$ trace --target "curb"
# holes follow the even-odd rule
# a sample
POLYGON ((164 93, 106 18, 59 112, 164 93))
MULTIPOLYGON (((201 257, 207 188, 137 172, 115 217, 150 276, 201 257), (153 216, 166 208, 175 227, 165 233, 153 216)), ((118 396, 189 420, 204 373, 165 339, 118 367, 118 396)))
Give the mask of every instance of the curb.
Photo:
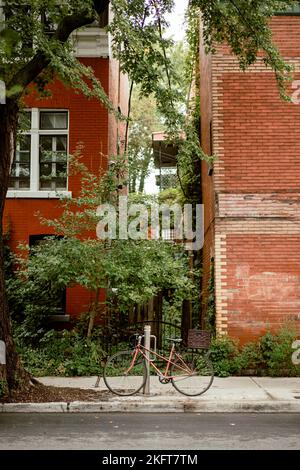
POLYGON ((50 403, 10 403, 0 405, 0 413, 103 413, 157 413, 161 412, 168 413, 265 413, 300 413, 300 402, 288 401, 254 401, 224 402, 192 400, 191 399, 171 402, 170 400, 153 401, 148 399, 139 400, 133 399, 131 400, 125 399, 123 400, 117 400, 97 402, 74 402, 68 403, 64 402, 50 403))

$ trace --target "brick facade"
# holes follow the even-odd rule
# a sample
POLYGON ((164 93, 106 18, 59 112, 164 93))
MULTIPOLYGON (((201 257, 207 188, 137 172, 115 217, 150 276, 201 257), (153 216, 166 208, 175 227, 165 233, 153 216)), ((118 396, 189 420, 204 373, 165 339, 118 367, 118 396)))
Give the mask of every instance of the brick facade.
POLYGON ((274 76, 264 65, 260 59, 245 72, 240 71, 236 60, 225 46, 218 47, 216 55, 207 57, 202 47, 200 55, 201 79, 201 137, 204 150, 218 155, 213 175, 209 176, 206 162, 202 166, 203 202, 205 206, 205 242, 203 251, 204 267, 203 289, 204 311, 212 259, 215 265, 216 317, 218 334, 228 334, 239 339, 243 343, 261 335, 268 329, 276 330, 287 321, 291 322, 300 330, 300 142, 299 135, 300 113, 299 95, 300 79, 300 49, 298 43, 300 32, 300 17, 293 16, 273 17, 272 24, 274 38, 286 60, 295 67, 294 81, 289 90, 294 99, 290 104, 280 99, 274 76))
MULTIPOLYGON (((115 119, 110 117, 106 108, 97 99, 87 99, 84 95, 64 86, 61 82, 56 81, 48 87, 51 91, 51 97, 40 99, 32 93, 25 98, 25 107, 30 108, 68 110, 69 114, 69 153, 74 153, 79 144, 83 146, 81 162, 85 164, 90 171, 97 173, 101 168, 106 170, 111 152, 116 153, 117 147, 117 141, 124 141, 124 124, 117 123, 115 119)), ((10 227, 12 249, 16 250, 18 243, 29 243, 29 237, 33 235, 49 234, 53 233, 51 228, 41 225, 35 213, 40 212, 45 218, 53 218, 59 216, 60 210, 58 198, 28 197, 22 198, 19 194, 17 198, 9 197, 6 201, 4 217, 4 227, 10 227)), ((108 57, 92 57, 79 59, 85 64, 93 68, 95 75, 99 80, 107 94, 111 97, 115 106, 120 106, 122 112, 126 114, 128 84, 125 77, 119 74, 119 68, 115 60, 112 68, 112 60, 108 57), (117 87, 118 93, 114 93, 117 87)), ((78 315, 87 311, 92 299, 92 293, 78 286, 67 290, 66 301, 66 314, 73 315, 78 315)), ((68 177, 68 189, 74 197, 80 191, 80 175, 68 177)), ((106 295, 102 291, 102 298, 106 295)))

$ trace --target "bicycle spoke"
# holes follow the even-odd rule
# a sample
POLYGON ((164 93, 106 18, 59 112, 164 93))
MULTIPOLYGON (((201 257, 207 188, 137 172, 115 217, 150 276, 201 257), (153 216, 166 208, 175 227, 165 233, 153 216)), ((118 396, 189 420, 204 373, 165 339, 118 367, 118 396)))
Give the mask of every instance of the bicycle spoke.
POLYGON ((146 372, 145 363, 143 357, 139 355, 135 358, 135 350, 131 351, 122 351, 114 355, 109 358, 104 369, 104 374, 103 376, 105 383, 109 390, 118 395, 125 396, 133 395, 134 394, 141 390, 146 380, 146 372))
POLYGON ((213 381, 213 369, 212 364, 207 355, 190 352, 187 352, 177 358, 171 370, 172 382, 173 386, 182 394, 190 396, 196 396, 201 394, 208 390, 213 381))

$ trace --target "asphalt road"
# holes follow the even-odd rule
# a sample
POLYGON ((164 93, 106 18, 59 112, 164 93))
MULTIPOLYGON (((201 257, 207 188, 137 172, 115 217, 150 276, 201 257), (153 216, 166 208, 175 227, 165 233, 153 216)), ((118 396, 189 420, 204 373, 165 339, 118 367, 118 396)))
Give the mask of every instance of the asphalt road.
POLYGON ((180 414, 171 413, 147 414, 93 414, 16 414, 0 413, 0 450, 56 449, 69 450, 79 449, 112 450, 155 449, 159 450, 168 449, 196 450, 209 449, 265 449, 280 450, 287 449, 300 450, 300 414, 180 414))

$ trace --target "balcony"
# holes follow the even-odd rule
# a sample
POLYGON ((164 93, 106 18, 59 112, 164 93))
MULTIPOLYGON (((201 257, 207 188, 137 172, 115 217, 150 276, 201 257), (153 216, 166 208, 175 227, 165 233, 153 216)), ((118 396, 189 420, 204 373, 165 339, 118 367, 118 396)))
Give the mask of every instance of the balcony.
POLYGON ((75 32, 71 35, 74 42, 74 47, 76 57, 103 57, 105 58, 109 57, 109 38, 108 34, 105 29, 99 28, 99 26, 93 25, 90 26, 75 32))

